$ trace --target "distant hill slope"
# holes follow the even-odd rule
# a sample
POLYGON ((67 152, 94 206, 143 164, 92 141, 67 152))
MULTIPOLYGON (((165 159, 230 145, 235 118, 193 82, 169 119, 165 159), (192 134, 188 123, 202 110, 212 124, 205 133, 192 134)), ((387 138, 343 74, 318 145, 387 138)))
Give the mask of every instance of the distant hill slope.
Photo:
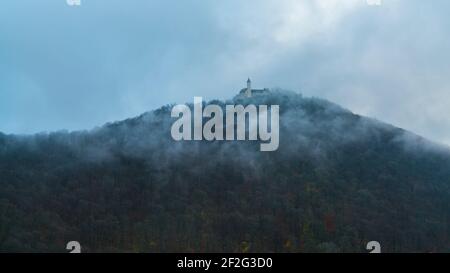
MULTIPOLYGON (((91 131, 79 132, 61 132, 28 136, 0 135, 0 251, 37 252, 64 252, 67 241, 78 240, 85 251, 178 252, 367 252, 364 247, 368 241, 380 241, 383 252, 450 252, 450 150, 400 129, 353 113, 329 102, 284 91, 274 92, 248 99, 236 97, 231 103, 280 104, 280 146, 276 152, 260 152, 258 141, 209 142, 205 141, 174 142, 169 134, 173 120, 170 116, 171 106, 166 106, 135 118, 109 124, 91 131)), ((226 102, 212 101, 218 105, 226 102)))

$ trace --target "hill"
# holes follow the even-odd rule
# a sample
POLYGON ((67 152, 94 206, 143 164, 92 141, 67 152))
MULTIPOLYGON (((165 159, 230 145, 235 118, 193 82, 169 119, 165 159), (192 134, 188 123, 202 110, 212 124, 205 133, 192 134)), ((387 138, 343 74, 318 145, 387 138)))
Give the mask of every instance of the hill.
POLYGON ((171 105, 165 106, 135 118, 108 124, 90 131, 50 133, 24 136, 0 134, 0 251, 31 252, 66 252, 65 246, 68 241, 79 240, 85 252, 346 252, 364 252, 367 241, 380 241, 383 252, 450 252, 450 150, 399 128, 355 114, 333 103, 315 98, 306 98, 291 92, 273 91, 251 98, 236 97, 228 102, 210 101, 214 104, 280 104, 280 146, 276 152, 260 152, 258 142, 243 141, 199 141, 177 142, 170 137, 170 128, 174 119, 170 117, 171 105))

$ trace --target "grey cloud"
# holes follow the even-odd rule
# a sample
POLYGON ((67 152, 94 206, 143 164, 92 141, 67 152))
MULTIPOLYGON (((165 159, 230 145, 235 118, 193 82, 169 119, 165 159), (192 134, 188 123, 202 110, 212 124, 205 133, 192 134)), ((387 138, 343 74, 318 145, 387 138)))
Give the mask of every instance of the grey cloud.
POLYGON ((4 60, 0 65, 0 131, 11 133, 26 133, 62 129, 87 129, 107 122, 131 117, 164 104, 191 101, 193 96, 224 99, 230 98, 243 84, 247 76, 253 77, 255 85, 263 87, 281 87, 332 100, 360 114, 368 115, 444 143, 450 144, 450 123, 448 91, 449 20, 446 14, 450 7, 449 1, 385 0, 382 7, 368 7, 363 0, 273 1, 224 1, 220 2, 194 1, 141 1, 137 2, 111 1, 86 1, 76 10, 56 1, 9 1, 4 2, 0 14, 0 56, 4 60))

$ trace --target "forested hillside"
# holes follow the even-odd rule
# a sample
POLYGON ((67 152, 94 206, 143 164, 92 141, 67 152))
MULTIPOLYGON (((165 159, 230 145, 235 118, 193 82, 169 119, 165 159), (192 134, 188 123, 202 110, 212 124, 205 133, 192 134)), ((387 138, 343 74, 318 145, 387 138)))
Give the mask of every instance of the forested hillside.
POLYGON ((170 128, 174 120, 170 116, 171 106, 166 106, 135 118, 109 124, 89 131, 77 132, 60 132, 24 136, 0 134, 0 251, 33 252, 65 252, 66 242, 74 240, 79 241, 85 252, 364 252, 367 241, 380 241, 383 252, 450 252, 450 150, 401 129, 353 113, 327 101, 283 91, 273 91, 267 94, 248 99, 236 98, 227 102, 213 101, 214 104, 280 104, 280 146, 276 152, 260 152, 257 141, 191 141, 177 142, 171 139, 170 128))

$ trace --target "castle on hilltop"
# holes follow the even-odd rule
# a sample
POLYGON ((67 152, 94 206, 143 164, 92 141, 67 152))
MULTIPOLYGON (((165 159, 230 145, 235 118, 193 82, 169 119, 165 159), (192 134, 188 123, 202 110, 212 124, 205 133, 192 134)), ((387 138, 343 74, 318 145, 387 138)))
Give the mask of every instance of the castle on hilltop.
POLYGON ((239 94, 240 95, 244 95, 244 96, 249 98, 253 96, 254 95, 258 95, 263 94, 269 92, 269 90, 268 88, 260 89, 252 89, 251 85, 251 81, 250 78, 248 78, 247 83, 247 87, 242 89, 241 90, 239 94))

